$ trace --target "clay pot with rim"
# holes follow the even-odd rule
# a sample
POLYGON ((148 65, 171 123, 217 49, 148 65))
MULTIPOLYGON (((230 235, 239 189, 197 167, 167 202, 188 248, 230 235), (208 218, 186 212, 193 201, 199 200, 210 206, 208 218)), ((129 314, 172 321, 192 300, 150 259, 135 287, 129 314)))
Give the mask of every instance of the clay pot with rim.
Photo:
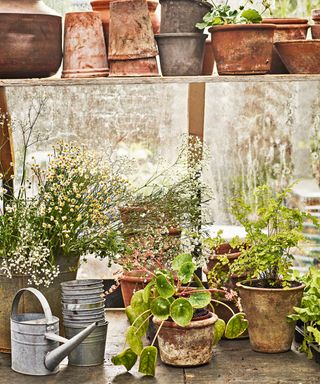
POLYGON ((0 3, 0 33, 1 37, 0 42, 0 78, 37 78, 53 76, 58 70, 61 64, 62 56, 62 18, 53 10, 45 5, 43 1, 33 0, 2 0, 0 3))
POLYGON ((122 295, 125 307, 130 306, 131 299, 134 293, 139 290, 144 289, 146 285, 150 282, 153 276, 147 272, 143 270, 134 270, 130 271, 125 271, 120 278, 120 283, 122 295))
MULTIPOLYGON (((292 40, 304 40, 306 39, 309 26, 308 23, 308 19, 298 18, 267 18, 262 20, 262 24, 263 23, 276 25, 276 29, 274 35, 274 43, 281 41, 292 40)), ((289 73, 285 65, 282 61, 274 45, 273 49, 271 69, 270 73, 275 74, 285 74, 289 73)))
POLYGON ((219 75, 262 74, 269 73, 271 68, 273 41, 274 32, 277 26, 269 24, 231 24, 227 25, 221 25, 215 26, 209 29, 212 35, 212 42, 214 55, 216 62, 219 75))
MULTIPOLYGON (((214 344, 214 325, 218 318, 215 314, 209 312, 208 316, 204 318, 200 318, 196 320, 192 320, 188 326, 182 327, 176 324, 172 321, 164 321, 158 335, 158 342, 161 361, 166 364, 179 367, 189 367, 202 365, 207 363, 212 359, 214 344)), ((155 318, 152 319, 157 330, 162 322, 155 318)))
POLYGON ((305 285, 300 283, 294 282, 290 288, 260 288, 259 285, 260 280, 252 280, 251 282, 241 283, 236 283, 240 293, 241 302, 249 324, 248 332, 251 346, 254 351, 268 353, 277 353, 289 351, 293 340, 295 327, 295 322, 288 321, 287 316, 294 312, 293 307, 299 307, 300 305, 305 285))
POLYGON ((320 24, 320 9, 313 9, 311 13, 312 20, 313 20, 315 24, 320 24))

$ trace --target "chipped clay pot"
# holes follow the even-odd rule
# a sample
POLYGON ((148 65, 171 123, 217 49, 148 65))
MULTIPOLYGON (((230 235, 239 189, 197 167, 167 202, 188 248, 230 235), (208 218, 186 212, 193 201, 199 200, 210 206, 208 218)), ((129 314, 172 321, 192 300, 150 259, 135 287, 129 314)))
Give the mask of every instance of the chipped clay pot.
MULTIPOLYGON (((192 321, 188 326, 184 327, 179 326, 172 321, 164 321, 158 336, 158 340, 161 360, 166 364, 174 366, 185 367, 198 366, 208 363, 212 358, 214 343, 214 325, 218 318, 215 314, 210 312, 207 318, 192 321)), ((154 318, 152 318, 157 330, 161 323, 162 322, 154 318)))
POLYGON ((125 307, 129 306, 132 297, 135 292, 139 290, 144 289, 148 282, 150 282, 152 278, 152 275, 143 270, 133 270, 124 272, 120 279, 120 283, 122 295, 125 307))
MULTIPOLYGON (((296 283, 294 287, 286 289, 278 288, 260 288, 253 286, 246 285, 238 282, 237 286, 239 290, 242 306, 249 324, 248 332, 251 346, 254 351, 268 353, 276 353, 290 351, 295 329, 295 322, 287 320, 287 316, 294 312, 293 307, 299 307, 302 297, 305 284, 296 283)), ((259 280, 252 280, 251 283, 255 283, 259 280)))
POLYGON ((246 74, 265 74, 270 71, 272 58, 273 38, 276 26, 269 24, 230 24, 215 26, 209 29, 212 35, 212 42, 214 57, 215 58, 219 75, 246 74))

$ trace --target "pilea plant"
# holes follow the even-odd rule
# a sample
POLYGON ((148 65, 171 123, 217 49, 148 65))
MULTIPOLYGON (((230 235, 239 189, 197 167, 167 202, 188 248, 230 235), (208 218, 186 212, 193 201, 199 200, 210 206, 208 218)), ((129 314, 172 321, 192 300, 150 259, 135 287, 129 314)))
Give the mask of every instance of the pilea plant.
POLYGON ((289 319, 296 321, 301 321, 303 324, 303 334, 304 338, 299 350, 306 353, 310 359, 313 355, 311 347, 314 344, 320 348, 320 271, 313 266, 303 279, 306 285, 301 305, 301 307, 294 307, 295 313, 289 316, 289 319))
MULTIPOLYGON (((139 356, 140 357, 139 368, 139 372, 154 377, 157 357, 157 349, 154 344, 164 322, 169 319, 181 327, 185 327, 189 325, 198 311, 210 307, 212 299, 210 293, 219 291, 216 289, 206 289, 195 274, 196 266, 190 254, 180 254, 173 260, 171 268, 173 272, 166 270, 160 270, 153 272, 153 278, 143 290, 139 290, 133 295, 130 306, 126 308, 126 313, 130 323, 131 324, 126 333, 126 342, 129 347, 112 359, 113 364, 118 365, 124 365, 128 371, 134 366, 139 356), (150 346, 143 347, 142 337, 146 334, 149 325, 149 321, 153 316, 162 322, 160 325, 150 346), (196 287, 191 286, 191 282, 196 283, 196 287)), ((226 325, 222 319, 218 319, 215 323, 214 330, 214 344, 218 343, 223 335, 228 338, 236 338, 246 330, 248 325, 244 313, 238 313, 233 316, 226 325)), ((220 289, 220 292, 226 293, 228 292, 220 289)))
POLYGON ((196 26, 199 29, 204 29, 210 26, 230 24, 252 24, 261 23, 262 19, 262 15, 268 10, 270 10, 271 3, 266 0, 262 0, 261 3, 263 8, 261 12, 255 9, 249 8, 250 5, 254 4, 254 0, 247 0, 237 8, 233 8, 228 4, 228 0, 221 4, 216 4, 216 2, 212 0, 207 1, 210 3, 212 7, 210 12, 209 12, 203 17, 203 21, 201 23, 197 23, 196 26))

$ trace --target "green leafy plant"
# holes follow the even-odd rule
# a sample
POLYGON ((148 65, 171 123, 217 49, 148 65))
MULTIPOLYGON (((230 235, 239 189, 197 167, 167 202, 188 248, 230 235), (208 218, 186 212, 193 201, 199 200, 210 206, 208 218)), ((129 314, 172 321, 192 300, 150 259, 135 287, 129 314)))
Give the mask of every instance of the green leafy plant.
POLYGON ((233 8, 228 4, 228 0, 221 4, 217 4, 212 0, 208 2, 212 5, 211 11, 206 14, 203 18, 203 20, 201 23, 197 23, 196 26, 199 29, 204 29, 211 26, 231 24, 252 24, 261 23, 262 19, 262 15, 268 10, 270 11, 270 2, 266 0, 262 0, 261 2, 263 9, 260 13, 257 9, 249 8, 250 5, 254 4, 254 0, 247 0, 237 8, 233 8))
POLYGON ((263 287, 283 287, 287 285, 292 278, 292 259, 293 261, 292 249, 297 246, 300 241, 304 239, 303 231, 303 223, 305 219, 310 219, 315 225, 319 226, 318 220, 314 217, 297 209, 288 207, 286 203, 291 189, 288 188, 278 193, 273 192, 269 186, 265 185, 255 189, 256 206, 252 207, 245 202, 244 196, 240 196, 234 197, 231 201, 231 211, 235 217, 245 229, 247 234, 245 239, 246 249, 243 249, 241 255, 230 267, 231 272, 238 275, 247 274, 249 278, 258 278, 263 287))
MULTIPOLYGON (((173 260, 171 268, 174 272, 167 270, 158 270, 153 272, 153 278, 144 289, 136 292, 133 296, 129 307, 126 308, 126 313, 130 323, 131 324, 126 333, 126 342, 129 347, 119 354, 111 359, 115 365, 123 365, 127 370, 131 369, 140 356, 139 368, 139 372, 148 375, 154 376, 157 353, 154 343, 160 331, 164 321, 169 320, 182 327, 188 326, 192 320, 196 311, 208 307, 212 300, 211 293, 218 291, 215 289, 206 289, 198 278, 194 273, 197 267, 190 254, 180 254, 173 260), (150 346, 144 347, 143 345, 142 338, 147 331, 149 320, 154 317, 161 321, 156 334, 150 346), (197 283, 197 287, 191 287, 192 280, 197 283)), ((243 313, 238 313, 233 316, 226 325, 223 320, 219 319, 215 324, 215 329, 214 340, 216 344, 224 334, 228 338, 236 338, 246 330, 248 325, 243 313)))
POLYGON ((302 352, 306 353, 309 358, 312 358, 313 354, 310 346, 314 343, 318 346, 320 346, 320 270, 314 267, 304 276, 303 280, 306 285, 302 300, 301 307, 294 307, 295 313, 289 316, 289 319, 296 321, 300 321, 303 325, 303 332, 304 338, 299 350, 302 352))

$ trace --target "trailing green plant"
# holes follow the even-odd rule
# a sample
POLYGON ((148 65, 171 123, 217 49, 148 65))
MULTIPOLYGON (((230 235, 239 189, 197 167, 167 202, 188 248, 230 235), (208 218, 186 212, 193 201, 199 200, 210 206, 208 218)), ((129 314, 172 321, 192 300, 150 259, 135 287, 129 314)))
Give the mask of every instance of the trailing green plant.
POLYGON ((293 275, 292 264, 293 260, 292 249, 298 246, 299 242, 305 239, 303 232, 303 223, 306 219, 310 219, 315 225, 319 226, 317 219, 309 214, 302 212, 298 209, 288 207, 286 203, 291 189, 287 188, 282 191, 277 193, 273 192, 269 186, 265 185, 255 189, 256 206, 253 207, 247 204, 243 195, 234 197, 231 201, 231 212, 246 231, 246 236, 244 240, 246 247, 242 251, 241 255, 230 267, 231 273, 239 275, 246 274, 250 279, 255 278, 259 279, 263 287, 284 287, 290 284, 293 275))
POLYGON ((253 0, 248 0, 243 3, 237 8, 232 8, 232 7, 227 0, 225 2, 217 4, 215 1, 212 0, 208 1, 212 7, 210 11, 203 17, 203 21, 195 25, 199 29, 204 29, 211 26, 233 24, 254 24, 261 23, 262 19, 262 15, 267 11, 270 11, 271 6, 270 1, 266 0, 261 0, 261 4, 263 8, 262 11, 257 11, 259 10, 250 7, 255 3, 253 0))
MULTIPOLYGON (((179 254, 172 262, 171 271, 166 269, 158 270, 152 272, 153 278, 144 289, 136 292, 132 297, 130 306, 126 308, 126 312, 130 325, 126 333, 126 342, 129 347, 111 359, 114 365, 122 365, 129 371, 135 364, 139 356, 140 359, 139 366, 139 372, 148 375, 154 376, 155 372, 157 356, 157 350, 154 344, 164 322, 168 320, 173 322, 181 327, 185 327, 190 324, 197 310, 206 308, 210 305, 212 300, 217 301, 210 296, 212 292, 219 291, 215 289, 206 289, 198 278, 194 273, 197 267, 190 254, 179 254), (149 320, 154 317, 161 321, 156 334, 150 346, 143 347, 142 338, 148 330, 149 320), (197 287, 191 287, 192 280, 197 283, 197 287)), ((224 334, 228 338, 236 338, 246 330, 248 325, 243 313, 233 314, 233 316, 226 325, 222 319, 218 319, 215 324, 214 337, 215 345, 224 334)))
POLYGON ((299 350, 302 352, 306 353, 310 359, 313 355, 310 345, 315 343, 316 345, 320 346, 320 270, 314 267, 312 267, 306 275, 302 279, 306 285, 300 307, 294 307, 295 313, 287 317, 291 320, 300 321, 303 325, 303 332, 304 338, 299 350))

